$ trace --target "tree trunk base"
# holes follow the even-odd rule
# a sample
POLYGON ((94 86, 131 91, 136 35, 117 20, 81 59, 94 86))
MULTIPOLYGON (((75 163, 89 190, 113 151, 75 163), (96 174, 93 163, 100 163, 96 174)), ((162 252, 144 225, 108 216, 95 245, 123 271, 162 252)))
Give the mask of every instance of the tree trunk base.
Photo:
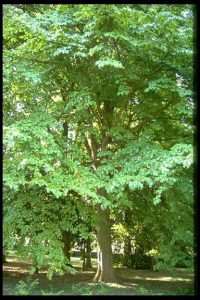
POLYGON ((85 267, 81 269, 84 271, 92 271, 94 269, 91 267, 85 267))
POLYGON ((113 267, 112 248, 111 243, 111 228, 110 213, 109 209, 102 210, 100 206, 98 209, 99 218, 99 222, 97 232, 98 255, 97 257, 98 265, 97 271, 95 276, 93 282, 100 282, 111 283, 116 282, 116 280, 113 267))
POLYGON ((96 276, 93 278, 93 282, 96 283, 116 283, 117 281, 115 277, 116 276, 113 276, 109 278, 108 277, 104 278, 104 275, 103 277, 101 273, 99 276, 94 275, 96 276))

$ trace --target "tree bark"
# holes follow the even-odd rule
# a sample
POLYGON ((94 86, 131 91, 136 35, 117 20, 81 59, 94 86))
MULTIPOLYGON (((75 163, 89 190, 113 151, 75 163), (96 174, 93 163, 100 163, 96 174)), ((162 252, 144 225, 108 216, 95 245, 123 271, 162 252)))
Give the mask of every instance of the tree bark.
POLYGON ((39 269, 37 260, 37 256, 34 252, 33 259, 33 268, 34 266, 33 274, 38 274, 39 273, 39 269))
POLYGON ((116 282, 113 266, 112 250, 111 243, 111 230, 110 213, 109 209, 102 210, 99 206, 98 210, 99 218, 99 225, 97 231, 98 254, 97 257, 98 262, 98 266, 96 274, 94 278, 95 283, 96 282, 116 282))
POLYGON ((36 260, 34 263, 34 274, 39 274, 39 268, 36 260))
POLYGON ((81 258, 83 261, 82 265, 82 269, 85 270, 86 268, 86 261, 85 246, 85 242, 82 238, 81 252, 81 258))
POLYGON ((67 256, 67 258, 70 262, 70 258, 71 242, 71 237, 70 233, 66 231, 62 231, 62 239, 64 243, 64 246, 63 251, 66 258, 67 256))
POLYGON ((6 258, 6 256, 3 252, 3 263, 7 263, 6 258))
POLYGON ((85 251, 86 259, 85 268, 88 269, 92 269, 91 258, 91 240, 89 239, 87 239, 86 244, 86 253, 85 251))
POLYGON ((82 250, 82 258, 83 262, 82 269, 85 270, 92 269, 91 258, 91 243, 90 239, 88 239, 83 241, 82 250))

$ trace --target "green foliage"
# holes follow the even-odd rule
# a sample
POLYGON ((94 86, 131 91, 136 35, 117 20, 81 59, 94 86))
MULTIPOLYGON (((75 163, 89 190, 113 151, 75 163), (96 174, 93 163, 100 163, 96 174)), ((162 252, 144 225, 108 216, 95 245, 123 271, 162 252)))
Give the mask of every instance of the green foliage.
POLYGON ((165 296, 176 295, 194 295, 194 290, 191 288, 179 288, 175 289, 172 291, 165 291, 161 292, 155 291, 151 288, 148 285, 148 287, 141 285, 137 288, 140 293, 144 295, 153 295, 157 296, 161 295, 165 296))
POLYGON ((18 284, 16 286, 16 294, 19 295, 31 295, 34 290, 38 285, 39 284, 39 280, 38 279, 34 279, 30 276, 28 277, 27 277, 26 281, 24 281, 20 280, 18 284))
POLYGON ((141 286, 138 288, 139 292, 140 292, 145 295, 149 295, 149 290, 146 288, 142 286, 141 286))
POLYGON ((94 294, 92 293, 91 288, 90 286, 85 286, 84 284, 84 286, 81 284, 73 284, 72 287, 72 291, 74 295, 90 295, 94 294))
POLYGON ((106 295, 110 294, 110 293, 112 289, 108 286, 106 284, 100 283, 95 284, 95 283, 88 286, 85 285, 80 283, 81 284, 73 284, 72 287, 72 291, 74 295, 106 295))
POLYGON ((64 291, 65 290, 55 291, 57 292, 52 291, 48 291, 42 290, 42 294, 43 296, 54 295, 63 295, 64 291))
MULTIPOLYGON (((97 207, 104 209, 109 207, 117 220, 119 211, 135 207, 134 213, 135 247, 139 244, 139 238, 145 248, 152 233, 154 240, 153 246, 165 263, 175 265, 184 252, 193 253, 192 204, 193 143, 192 139, 194 130, 193 117, 194 108, 193 87, 193 7, 189 5, 170 6, 150 5, 51 5, 19 5, 4 5, 4 54, 4 133, 3 138, 4 166, 4 244, 10 249, 16 248, 24 257, 31 253, 36 254, 36 260, 40 266, 48 255, 52 262, 48 274, 50 279, 54 273, 62 273, 65 269, 61 231, 65 229, 86 239, 91 233, 86 224, 90 223, 93 229, 97 223, 97 207), (107 192, 104 196, 99 193, 100 188, 107 192), (30 243, 25 246, 25 238, 30 238, 30 243), (168 256, 164 256, 164 249, 168 249, 168 256), (67 130, 63 130, 63 124, 67 124, 67 130)), ((130 228, 128 235, 133 234, 130 228)))

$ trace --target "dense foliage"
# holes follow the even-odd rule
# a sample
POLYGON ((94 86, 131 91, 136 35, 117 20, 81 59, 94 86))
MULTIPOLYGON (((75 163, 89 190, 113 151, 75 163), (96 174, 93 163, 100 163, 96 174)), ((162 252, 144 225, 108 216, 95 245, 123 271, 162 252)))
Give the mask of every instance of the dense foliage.
POLYGON ((32 253, 40 265, 44 262, 45 255, 49 255, 52 265, 48 274, 68 268, 63 251, 62 230, 67 230, 87 239, 96 229, 100 221, 99 211, 111 211, 112 233, 114 239, 123 242, 124 237, 129 237, 132 241, 132 246, 135 250, 140 246, 147 252, 153 250, 160 259, 156 267, 173 266, 181 260, 186 260, 193 255, 193 118, 194 105, 193 84, 193 7, 188 5, 21 5, 4 5, 3 25, 4 47, 4 177, 4 244, 7 249, 17 249, 25 255, 32 253), (129 222, 124 219, 125 211, 129 211, 129 222), (31 242, 24 246, 24 239, 29 237, 31 242))

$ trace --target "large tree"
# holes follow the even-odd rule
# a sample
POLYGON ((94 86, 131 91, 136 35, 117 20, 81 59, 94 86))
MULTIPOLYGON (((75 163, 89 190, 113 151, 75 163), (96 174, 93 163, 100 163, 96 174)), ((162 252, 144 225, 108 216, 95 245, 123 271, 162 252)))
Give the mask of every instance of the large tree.
MULTIPOLYGON (((192 7, 187 5, 28 5, 4 5, 4 145, 4 178, 6 193, 33 190, 39 186, 54 196, 52 206, 59 209, 60 199, 66 197, 72 190, 80 196, 82 201, 97 214, 98 267, 95 280, 110 282, 115 281, 112 259, 110 210, 128 206, 135 201, 133 197, 126 197, 126 189, 136 192, 140 190, 151 189, 153 197, 151 201, 155 204, 160 202, 163 194, 176 184, 178 174, 187 170, 192 164, 193 104, 192 82, 193 74, 193 18, 192 7)), ((8 224, 10 201, 5 202, 5 224, 8 224)), ((51 233, 56 232, 59 237, 59 229, 55 226, 51 233)), ((36 212, 31 211, 33 219, 36 212)), ((51 220, 49 226, 52 231, 51 220)))

